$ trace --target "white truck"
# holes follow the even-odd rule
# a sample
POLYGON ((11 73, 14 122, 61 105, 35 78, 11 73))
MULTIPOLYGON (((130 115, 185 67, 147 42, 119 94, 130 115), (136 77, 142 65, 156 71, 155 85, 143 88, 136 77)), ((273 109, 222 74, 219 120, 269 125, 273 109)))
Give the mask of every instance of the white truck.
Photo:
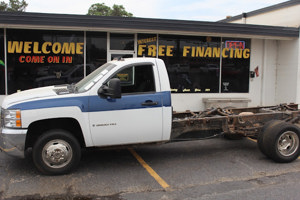
POLYGON ((261 107, 238 109, 225 109, 217 108, 199 112, 191 112, 177 113, 172 110, 170 86, 167 71, 163 61, 155 58, 132 58, 108 62, 97 69, 85 78, 76 84, 44 87, 20 92, 7 96, 2 103, 1 114, 1 122, 0 145, 1 150, 11 155, 24 158, 26 150, 31 149, 34 163, 38 170, 44 174, 55 175, 68 173, 75 168, 80 161, 82 148, 96 147, 122 146, 155 143, 162 143, 210 138, 224 135, 228 138, 252 137, 258 139, 258 146, 265 155, 278 162, 290 162, 296 159, 299 155, 300 150, 299 145, 300 131, 297 125, 300 115, 296 105, 283 105, 267 107, 261 107))

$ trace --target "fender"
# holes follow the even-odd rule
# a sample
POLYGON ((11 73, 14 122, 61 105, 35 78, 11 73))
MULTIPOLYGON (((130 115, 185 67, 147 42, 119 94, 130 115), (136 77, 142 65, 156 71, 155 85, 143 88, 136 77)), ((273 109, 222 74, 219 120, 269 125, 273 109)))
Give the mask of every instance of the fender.
POLYGON ((88 116, 88 102, 89 96, 84 96, 76 97, 71 97, 57 98, 47 99, 43 99, 32 101, 25 102, 13 105, 7 109, 20 109, 22 118, 22 128, 26 129, 34 122, 42 120, 60 118, 72 118, 78 121, 78 122, 81 127, 86 146, 88 147, 93 145, 90 132, 88 116))

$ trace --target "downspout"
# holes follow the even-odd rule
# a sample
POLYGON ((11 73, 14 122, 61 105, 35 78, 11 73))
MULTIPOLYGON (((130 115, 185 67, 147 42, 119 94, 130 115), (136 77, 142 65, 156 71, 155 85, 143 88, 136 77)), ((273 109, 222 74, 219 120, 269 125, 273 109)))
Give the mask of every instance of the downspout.
POLYGON ((297 85, 296 89, 297 87, 296 92, 297 90, 296 96, 297 94, 296 99, 296 103, 300 104, 300 27, 299 25, 299 30, 298 45, 298 66, 297 70, 298 68, 297 79, 297 85))
POLYGON ((263 43, 262 49, 263 47, 262 54, 262 58, 261 73, 262 71, 261 80, 261 95, 260 106, 264 106, 265 100, 265 81, 266 75, 265 66, 267 61, 266 58, 266 41, 264 38, 263 43))
POLYGON ((247 19, 247 13, 242 13, 242 23, 245 24, 247 23, 246 17, 247 19))

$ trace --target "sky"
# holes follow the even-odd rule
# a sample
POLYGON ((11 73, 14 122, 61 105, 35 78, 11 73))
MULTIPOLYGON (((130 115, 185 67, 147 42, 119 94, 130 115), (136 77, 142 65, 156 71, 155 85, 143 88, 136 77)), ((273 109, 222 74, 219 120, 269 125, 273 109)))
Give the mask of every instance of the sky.
MULTIPOLYGON (((226 16, 233 16, 238 15, 244 12, 248 12, 269 6, 287 1, 288 0, 150 0, 103 0, 99 1, 93 0, 25 0, 29 4, 25 12, 51 13, 70 14, 80 14, 84 15, 87 14, 89 8, 92 4, 99 3, 106 3, 104 4, 111 7, 115 4, 124 6, 126 11, 132 13, 135 17, 150 18, 173 19, 207 21, 217 21, 226 18, 226 16)), ((8 0, 3 1, 8 2, 8 0)))

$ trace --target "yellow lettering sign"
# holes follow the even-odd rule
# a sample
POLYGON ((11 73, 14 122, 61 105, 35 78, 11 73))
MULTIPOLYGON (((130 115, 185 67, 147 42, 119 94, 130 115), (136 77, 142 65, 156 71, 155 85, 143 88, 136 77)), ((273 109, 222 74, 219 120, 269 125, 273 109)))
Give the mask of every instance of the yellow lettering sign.
POLYGON ((139 45, 138 48, 138 56, 142 56, 143 55, 145 51, 146 45, 139 45))
POLYGON ((42 46, 42 50, 43 54, 49 54, 50 52, 51 51, 47 50, 47 47, 52 46, 52 43, 50 42, 44 42, 42 46))
POLYGON ((63 43, 57 42, 54 43, 50 42, 43 42, 43 43, 27 41, 8 41, 7 52, 10 53, 17 53, 32 54, 30 53, 39 54, 51 54, 49 53, 58 54, 83 54, 84 44, 85 43, 76 43, 72 42, 68 43, 68 42, 63 43))
POLYGON ((83 54, 83 50, 82 52, 84 44, 85 43, 77 43, 76 46, 76 54, 83 54))
POLYGON ((24 53, 26 54, 30 54, 31 52, 31 48, 32 42, 24 42, 24 53))
POLYGON ((8 53, 22 53, 23 46, 23 42, 13 41, 8 41, 8 53))
POLYGON ((211 47, 207 47, 205 53, 204 57, 212 57, 212 51, 211 47))
POLYGON ((61 52, 63 54, 75 54, 75 43, 63 43, 62 49, 61 52))
POLYGON ((243 54, 243 58, 248 59, 250 56, 250 49, 246 48, 245 50, 244 48, 243 54))
POLYGON ((183 49, 183 57, 187 57, 187 56, 190 52, 190 48, 192 48, 188 46, 184 46, 183 49))
POLYGON ((41 54, 41 51, 39 49, 39 44, 38 46, 39 43, 38 42, 34 42, 33 49, 33 53, 37 54, 41 54))
POLYGON ((155 57, 156 57, 156 45, 149 45, 148 48, 148 56, 155 57))
MULTIPOLYGON (((191 57, 212 58, 220 58, 220 57, 222 53, 222 58, 230 58, 245 59, 249 59, 250 57, 250 49, 246 48, 245 49, 223 48, 221 52, 221 48, 217 47, 213 47, 193 46, 183 46, 182 49, 182 57, 191 57)), ((147 45, 141 44, 143 45, 138 45, 138 56, 143 56, 148 49, 148 56, 152 57, 156 57, 156 52, 157 50, 156 45, 147 45)), ((174 56, 173 53, 175 46, 169 45, 159 45, 158 50, 158 56, 165 56, 170 57, 174 56)))
POLYGON ((62 47, 60 43, 59 42, 55 42, 52 47, 52 52, 55 54, 59 54, 61 51, 62 47))
POLYGON ((155 37, 150 38, 142 39, 138 40, 138 44, 140 44, 138 45, 152 42, 154 42, 158 39, 155 37))
POLYGON ((167 46, 166 55, 166 56, 170 56, 168 57, 173 56, 173 50, 174 46, 167 46))
POLYGON ((164 45, 159 45, 158 56, 165 56, 165 50, 166 46, 164 45))
POLYGON ((204 53, 204 49, 206 48, 202 47, 197 47, 196 53, 195 57, 203 57, 204 53))

